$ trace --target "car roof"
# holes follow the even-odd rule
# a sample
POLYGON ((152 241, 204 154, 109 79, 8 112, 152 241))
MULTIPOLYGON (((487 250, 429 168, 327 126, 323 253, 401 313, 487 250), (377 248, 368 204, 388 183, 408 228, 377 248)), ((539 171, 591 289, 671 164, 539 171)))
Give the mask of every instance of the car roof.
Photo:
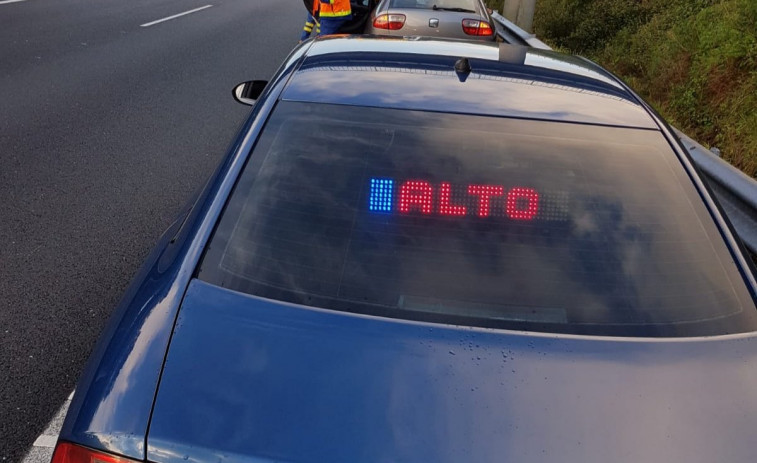
POLYGON ((596 65, 583 58, 508 44, 442 39, 351 36, 324 38, 313 41, 298 69, 281 95, 281 100, 486 115, 652 129, 658 129, 656 122, 638 99, 611 75, 596 65), (460 59, 467 59, 471 69, 469 73, 456 73, 454 66, 460 59))

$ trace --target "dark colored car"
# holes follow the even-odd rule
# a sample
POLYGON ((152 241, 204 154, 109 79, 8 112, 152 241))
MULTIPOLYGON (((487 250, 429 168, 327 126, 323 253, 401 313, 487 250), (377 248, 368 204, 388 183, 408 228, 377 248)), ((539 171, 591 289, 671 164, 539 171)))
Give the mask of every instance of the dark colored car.
POLYGON ((757 457, 757 346, 754 278, 742 248, 690 159, 667 125, 620 81, 585 59, 502 44, 436 40, 353 38, 316 39, 297 47, 263 91, 261 82, 239 88, 238 98, 259 98, 230 151, 195 201, 163 237, 114 314, 80 380, 56 449, 55 462, 583 462, 749 462, 757 457))

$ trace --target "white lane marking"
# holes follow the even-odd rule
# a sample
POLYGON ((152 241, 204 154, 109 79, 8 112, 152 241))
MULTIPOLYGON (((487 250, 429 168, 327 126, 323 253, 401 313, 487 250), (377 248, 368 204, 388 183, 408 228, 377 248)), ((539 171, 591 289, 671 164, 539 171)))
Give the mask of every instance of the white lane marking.
POLYGON ((21 463, 49 463, 52 457, 53 452, 65 417, 73 395, 73 391, 68 397, 41 435, 35 441, 33 445, 29 450, 21 463))
POLYGON ((214 5, 207 5, 205 6, 188 11, 174 15, 154 21, 140 25, 140 27, 148 27, 183 16, 190 14, 212 7, 214 5))
POLYGON ((57 440, 57 436, 49 435, 40 435, 35 441, 33 445, 36 447, 54 448, 57 440))
POLYGON ((0 0, 0 4, 5 4, 16 3, 25 1, 27 0, 2 0, 1 2, 0 0))

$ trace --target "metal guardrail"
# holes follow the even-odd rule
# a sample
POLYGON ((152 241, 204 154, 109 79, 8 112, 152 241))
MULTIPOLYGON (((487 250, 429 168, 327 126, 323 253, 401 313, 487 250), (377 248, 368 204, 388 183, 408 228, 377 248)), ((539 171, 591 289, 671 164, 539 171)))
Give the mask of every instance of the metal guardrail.
POLYGON ((699 168, 734 227, 737 233, 751 252, 757 253, 757 182, 753 179, 717 156, 695 141, 678 130, 674 129, 679 138, 690 154, 692 159, 699 168))
POLYGON ((538 39, 534 34, 530 34, 513 23, 496 11, 494 11, 491 16, 497 23, 500 27, 497 28, 497 34, 509 43, 517 43, 539 49, 551 50, 551 47, 550 47, 538 39))
MULTIPOLYGON (((674 129, 677 135, 689 153, 692 159, 704 176, 740 238, 751 252, 757 254, 757 182, 678 130, 674 129)), ((551 48, 495 11, 492 15, 497 24, 497 33, 499 37, 508 42, 545 50, 551 50, 551 48)))

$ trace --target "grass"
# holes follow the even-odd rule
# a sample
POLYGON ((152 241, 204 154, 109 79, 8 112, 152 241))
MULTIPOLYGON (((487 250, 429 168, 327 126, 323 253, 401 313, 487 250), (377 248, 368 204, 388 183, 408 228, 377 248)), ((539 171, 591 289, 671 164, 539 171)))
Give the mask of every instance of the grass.
MULTIPOLYGON (((559 50, 584 55, 596 61, 622 78, 674 125, 705 145, 718 146, 726 159, 752 177, 757 173, 757 0, 537 0, 534 28, 537 36, 559 50)), ((502 0, 489 0, 490 7, 502 10, 502 0)))

